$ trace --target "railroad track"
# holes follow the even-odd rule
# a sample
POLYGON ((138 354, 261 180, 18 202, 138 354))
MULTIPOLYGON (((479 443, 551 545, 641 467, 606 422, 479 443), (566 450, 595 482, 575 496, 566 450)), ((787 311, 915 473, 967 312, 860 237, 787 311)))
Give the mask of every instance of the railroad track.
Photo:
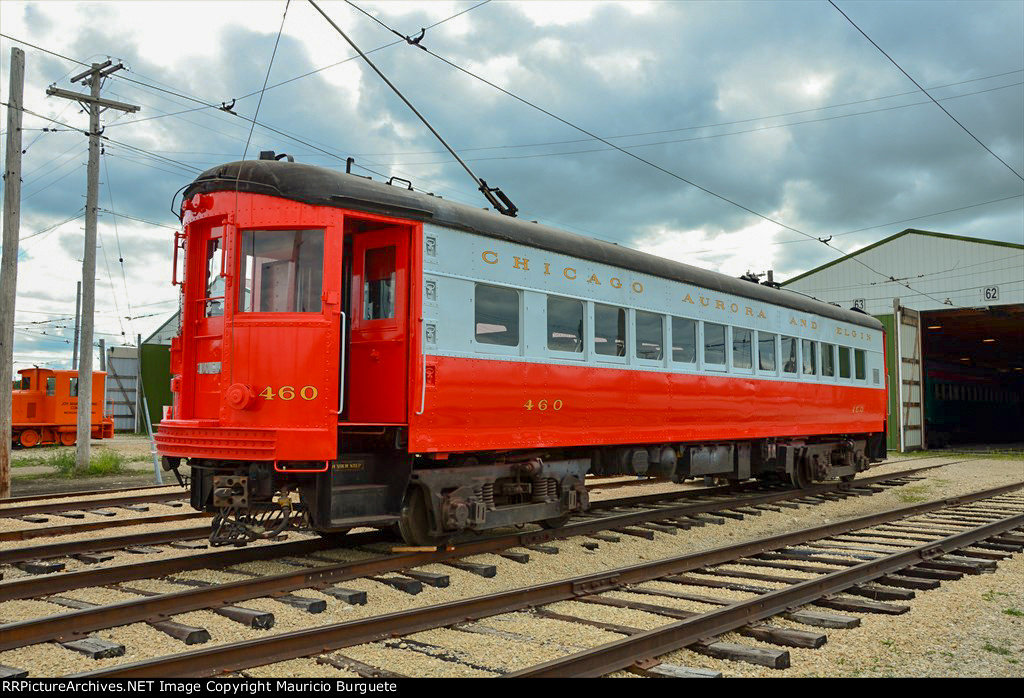
MULTIPOLYGON (((788 665, 788 652, 717 642, 714 637, 733 630, 781 646, 820 647, 827 637, 817 631, 784 629, 763 622, 779 614, 810 627, 840 628, 858 621, 847 613, 901 614, 909 608, 898 603, 945 580, 993 569, 998 560, 1024 550, 1024 536, 1013 532, 1024 527, 1023 482, 700 552, 477 597, 179 653, 83 673, 81 677, 119 676, 128 678, 212 676, 303 656, 368 676, 395 675, 336 653, 344 648, 375 642, 421 653, 505 676, 598 676, 624 669, 651 676, 700 675, 698 671, 661 662, 658 657, 685 647, 712 656, 750 661, 780 668, 788 665), (493 629, 481 620, 511 612, 528 612, 540 618, 599 628, 619 638, 593 647, 569 649, 562 656, 543 663, 512 668, 495 666, 488 658, 444 649, 416 639, 414 633, 442 628, 501 637, 504 643, 516 641, 515 634, 493 629), (568 601, 575 607, 616 607, 661 616, 665 622, 649 629, 598 621, 549 607, 568 601), (716 588, 745 592, 751 597, 740 600, 715 597, 716 588), (683 610, 679 602, 697 603, 711 610, 683 610), (845 615, 816 610, 822 607, 845 615), (679 591, 663 589, 666 583, 679 591)), ((12 627, 5 625, 3 636, 9 637, 12 627)))
POLYGON ((0 498, 0 507, 11 505, 23 504, 34 501, 60 499, 101 495, 111 495, 120 493, 137 492, 147 490, 176 488, 180 490, 180 486, 175 484, 167 485, 151 485, 126 488, 104 489, 28 495, 14 497, 0 498))
POLYGON ((65 518, 84 518, 85 513, 107 517, 116 514, 108 510, 112 508, 138 507, 150 503, 162 503, 183 506, 182 501, 188 497, 188 493, 176 486, 172 486, 166 491, 145 494, 125 495, 100 499, 63 502, 26 503, 0 507, 0 518, 13 518, 36 517, 29 523, 46 523, 46 518, 40 515, 49 514, 61 516, 65 518))
MULTIPOLYGON (((673 515, 684 517, 710 513, 734 519, 778 509, 774 504, 796 499, 809 504, 878 492, 879 483, 901 484, 925 471, 951 463, 922 467, 861 480, 856 487, 838 483, 824 483, 802 490, 735 486, 643 495, 593 502, 590 511, 557 533, 536 532, 528 535, 533 545, 571 534, 585 527, 594 532, 617 524, 601 518, 601 511, 620 510, 615 521, 631 535, 653 536, 652 530, 659 530, 658 521, 666 510, 650 509, 652 505, 672 506, 673 515), (673 506, 679 500, 695 500, 693 504, 673 506), (622 512, 639 506, 641 510, 631 514, 622 512), (647 529, 630 529, 635 523, 647 529), (581 523, 579 519, 590 519, 590 523, 581 523)), ((66 565, 58 558, 74 558, 87 564, 109 562, 113 557, 110 551, 153 552, 149 546, 169 544, 177 547, 192 541, 194 550, 205 547, 200 541, 209 535, 208 525, 195 525, 182 528, 166 529, 102 538, 89 537, 76 540, 26 546, 0 551, 0 564, 20 564, 21 571, 36 575, 63 571, 66 565)), ((46 531, 54 530, 54 535, 69 535, 101 529, 98 522, 41 529, 24 529, 0 534, 0 540, 27 540, 42 536, 46 531)), ((196 519, 206 516, 195 511, 174 516, 125 519, 121 525, 135 525, 196 519)), ((158 565, 172 573, 175 557, 158 565)), ((0 601, 10 592, 11 586, 0 587, 0 601)), ((149 574, 155 574, 153 563, 148 563, 144 569, 149 574)), ((182 563, 185 569, 195 569, 190 561, 182 563)), ((74 574, 89 575, 82 573, 73 573, 64 583, 77 578, 74 574)), ((131 579, 132 572, 125 570, 124 579, 131 579)), ((373 533, 371 540, 379 540, 380 536, 373 533)), ((677 521, 673 524, 677 529, 683 526, 677 521)), ((459 551, 465 550, 465 545, 459 543, 459 551)), ((217 557, 215 552, 206 559, 217 557)))
MULTIPOLYGON (((626 476, 617 475, 613 476, 588 476, 586 484, 589 491, 600 491, 656 484, 669 484, 673 482, 669 479, 662 477, 648 477, 638 476, 628 480, 626 476)), ((923 460, 926 458, 910 458, 888 460, 872 467, 886 466, 906 462, 923 460)), ((957 452, 949 455, 976 455, 957 452)), ((745 483, 741 483, 730 487, 743 487, 745 483)), ((693 478, 695 480, 704 478, 693 478)), ((943 456, 934 456, 938 458, 943 456)))
POLYGON ((20 540, 25 541, 40 538, 52 538, 90 532, 112 528, 182 521, 211 516, 207 513, 190 511, 182 513, 141 517, 128 519, 104 520, 75 524, 19 529, 0 532, 0 542, 20 540))
MULTIPOLYGON (((86 537, 76 540, 32 545, 0 551, 0 564, 28 564, 32 573, 59 572, 65 566, 54 559, 71 557, 88 564, 107 562, 113 558, 111 551, 129 551, 154 545, 194 542, 207 537, 208 526, 198 525, 99 538, 86 537)), ((736 485, 643 495, 592 502, 591 513, 614 507, 642 506, 662 502, 705 499, 718 503, 726 496, 737 509, 743 509, 747 503, 743 498, 750 497, 752 505, 761 507, 794 495, 795 491, 788 488, 759 486, 755 483, 743 483, 736 485), (764 492, 772 493, 766 500, 764 492)), ((26 541, 49 537, 62 537, 94 532, 109 528, 167 523, 184 523, 209 516, 204 513, 191 511, 172 515, 110 519, 69 525, 19 529, 0 533, 0 542, 19 540, 26 541)), ((824 483, 802 493, 808 496, 851 496, 834 492, 850 489, 834 483, 824 483)), ((917 476, 927 470, 961 462, 954 462, 931 465, 883 476, 888 479, 917 476)), ((725 508, 717 505, 715 507, 695 510, 691 514, 725 508)), ((726 509, 726 516, 742 515, 739 511, 726 509)), ((860 482, 868 485, 879 480, 877 476, 860 482)))
MULTIPOLYGON (((611 538, 631 536, 652 539, 657 534, 727 520, 723 517, 707 517, 712 513, 729 513, 731 519, 778 509, 773 504, 820 504, 839 498, 868 496, 874 489, 908 483, 918 473, 941 465, 921 468, 864 479, 854 488, 839 483, 818 485, 808 490, 745 493, 738 497, 692 502, 679 493, 644 495, 600 502, 602 514, 582 517, 559 530, 545 530, 460 543, 453 551, 387 555, 356 563, 321 564, 290 573, 144 597, 112 606, 80 607, 73 612, 1 626, 0 650, 41 642, 79 637, 96 630, 203 609, 220 608, 260 597, 288 595, 305 588, 317 588, 339 598, 352 598, 351 594, 334 586, 352 578, 379 578, 383 575, 401 573, 391 584, 411 593, 424 582, 439 582, 438 576, 416 574, 415 568, 429 563, 457 563, 462 558, 488 552, 501 554, 513 547, 525 547, 545 554, 545 543, 574 536, 594 536, 595 540, 609 541, 608 531, 616 532, 611 538)), ((33 576, 0 584, 0 601, 45 597, 85 587, 122 585, 131 581, 244 562, 315 554, 331 547, 327 541, 316 539, 156 560, 143 565, 105 567, 60 575, 33 576)), ((376 533, 350 536, 352 544, 369 544, 384 539, 376 533)), ((463 563, 463 568, 485 573, 479 566, 463 563)), ((523 554, 509 554, 515 560, 525 562, 523 554)))

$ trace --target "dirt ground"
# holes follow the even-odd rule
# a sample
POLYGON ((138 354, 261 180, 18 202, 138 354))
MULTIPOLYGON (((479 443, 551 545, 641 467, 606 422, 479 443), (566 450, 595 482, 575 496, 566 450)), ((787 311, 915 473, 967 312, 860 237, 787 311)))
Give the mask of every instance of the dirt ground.
MULTIPOLYGON (((26 465, 27 462, 54 457, 63 452, 74 453, 77 447, 45 446, 14 450, 12 454, 12 497, 83 490, 115 489, 153 484, 155 480, 150 452, 150 443, 147 436, 132 434, 116 434, 113 439, 93 440, 90 445, 93 455, 105 451, 117 452, 127 460, 128 471, 118 475, 99 477, 67 478, 46 476, 55 473, 54 468, 48 465, 26 465)), ((161 473, 165 484, 175 481, 172 473, 161 473)))

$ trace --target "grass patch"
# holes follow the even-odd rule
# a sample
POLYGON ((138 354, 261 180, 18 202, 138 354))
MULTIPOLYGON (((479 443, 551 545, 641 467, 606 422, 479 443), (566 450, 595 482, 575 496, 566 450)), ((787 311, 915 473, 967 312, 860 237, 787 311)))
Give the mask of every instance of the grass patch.
POLYGON ((924 501, 928 499, 927 493, 933 486, 929 483, 924 484, 910 485, 899 488, 896 494, 897 498, 902 502, 907 503, 914 503, 924 501))
POLYGON ((947 455, 954 456, 961 456, 966 458, 981 459, 1009 460, 1016 461, 1024 461, 1024 453, 1018 450, 1006 451, 995 450, 989 451, 974 451, 966 450, 962 451, 952 450, 947 455))
POLYGON ((1024 617, 1024 611, 1011 607, 1003 610, 1003 614, 1015 617, 1024 617))
POLYGON ((76 453, 69 451, 53 454, 49 464, 56 470, 59 477, 69 478, 78 476, 93 477, 109 476, 123 474, 125 470, 126 460, 121 454, 113 451, 102 451, 90 458, 89 466, 82 472, 75 473, 76 453))
POLYGON ((989 602, 996 601, 997 597, 1004 596, 1010 596, 1010 594, 1005 592, 997 592, 993 590, 989 590, 982 595, 983 600, 989 602))
POLYGON ((997 646, 990 643, 986 643, 982 648, 983 650, 988 651, 1001 656, 1006 656, 1011 654, 1010 650, 1004 647, 997 646))

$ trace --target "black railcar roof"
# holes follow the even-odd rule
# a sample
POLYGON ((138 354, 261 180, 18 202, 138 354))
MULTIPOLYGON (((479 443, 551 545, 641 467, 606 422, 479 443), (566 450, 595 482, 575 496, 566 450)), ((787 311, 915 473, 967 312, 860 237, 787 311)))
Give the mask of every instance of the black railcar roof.
POLYGON ((223 164, 203 172, 185 191, 185 199, 191 198, 194 194, 228 190, 271 195, 320 206, 332 206, 428 222, 591 261, 690 284, 711 290, 749 298, 866 327, 879 331, 884 328, 878 320, 861 312, 848 310, 786 290, 776 289, 588 237, 507 216, 364 178, 313 165, 273 160, 248 160, 223 164))

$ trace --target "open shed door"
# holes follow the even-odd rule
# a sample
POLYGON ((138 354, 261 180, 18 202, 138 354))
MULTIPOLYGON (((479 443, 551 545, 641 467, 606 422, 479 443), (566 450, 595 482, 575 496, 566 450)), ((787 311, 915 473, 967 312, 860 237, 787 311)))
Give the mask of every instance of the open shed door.
POLYGON ((901 451, 919 450, 924 448, 924 416, 923 403, 924 391, 923 378, 921 326, 921 317, 920 312, 901 306, 897 297, 894 301, 895 333, 895 345, 897 361, 899 394, 899 434, 901 451))

